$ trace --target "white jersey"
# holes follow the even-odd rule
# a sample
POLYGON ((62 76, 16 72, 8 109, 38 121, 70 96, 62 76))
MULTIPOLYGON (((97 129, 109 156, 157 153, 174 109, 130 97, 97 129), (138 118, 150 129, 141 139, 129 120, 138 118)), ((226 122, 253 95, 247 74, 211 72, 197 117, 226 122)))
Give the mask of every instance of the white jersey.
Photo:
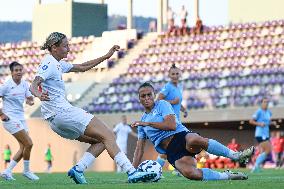
POLYGON ((118 123, 120 124, 117 124, 113 130, 116 134, 117 138, 116 137, 116 141, 119 147, 122 148, 121 150, 125 151, 124 150, 123 148, 125 148, 127 147, 128 134, 132 132, 132 130, 130 126, 129 125, 125 125, 122 123, 118 123))
POLYGON ((180 13, 181 20, 182 19, 186 19, 188 14, 188 12, 184 9, 182 9, 180 13))
POLYGON ((29 85, 27 81, 21 79, 21 83, 17 85, 12 78, 8 80, 1 86, 0 87, 0 94, 3 98, 3 110, 2 108, 3 113, 7 115, 10 119, 20 120, 24 120, 24 113, 23 104, 26 98, 32 95, 29 90, 29 85))
POLYGON ((44 118, 45 119, 54 116, 59 112, 61 111, 65 111, 72 106, 68 101, 65 96, 65 86, 64 82, 62 78, 62 74, 65 73, 69 72, 73 65, 62 60, 58 61, 52 56, 53 55, 47 54, 43 59, 39 67, 38 71, 36 75, 40 77, 44 80, 41 85, 42 91, 45 92, 47 91, 50 99, 50 101, 42 101, 41 106, 41 111, 44 118))
POLYGON ((169 20, 174 19, 174 12, 172 10, 168 10, 167 13, 167 19, 169 20))

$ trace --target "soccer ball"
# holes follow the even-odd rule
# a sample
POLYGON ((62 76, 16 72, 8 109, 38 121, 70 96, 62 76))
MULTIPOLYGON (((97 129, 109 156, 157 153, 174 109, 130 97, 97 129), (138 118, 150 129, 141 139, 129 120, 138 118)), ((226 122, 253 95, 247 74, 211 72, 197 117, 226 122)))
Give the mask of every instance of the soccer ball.
POLYGON ((137 169, 140 171, 145 172, 153 172, 157 174, 157 176, 150 181, 155 182, 159 181, 162 175, 162 168, 160 164, 156 161, 152 160, 146 160, 144 161, 139 165, 137 169))

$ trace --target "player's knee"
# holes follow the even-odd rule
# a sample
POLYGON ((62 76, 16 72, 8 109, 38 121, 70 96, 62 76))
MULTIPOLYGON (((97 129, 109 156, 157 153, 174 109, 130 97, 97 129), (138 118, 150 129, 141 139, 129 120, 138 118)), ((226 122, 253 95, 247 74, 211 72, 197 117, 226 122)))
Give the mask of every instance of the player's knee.
POLYGON ((187 138, 187 144, 190 145, 197 146, 204 143, 205 142, 205 138, 202 137, 198 135, 193 135, 187 138))
POLYGON ((33 146, 33 142, 32 141, 28 141, 25 145, 25 148, 31 149, 33 146))
POLYGON ((108 128, 105 132, 105 136, 103 138, 104 141, 108 140, 115 141, 115 135, 113 131, 109 129, 108 128))
POLYGON ((24 150, 24 146, 20 147, 20 148, 17 153, 22 154, 24 150))
POLYGON ((113 131, 110 130, 108 136, 113 140, 115 140, 116 137, 113 131))

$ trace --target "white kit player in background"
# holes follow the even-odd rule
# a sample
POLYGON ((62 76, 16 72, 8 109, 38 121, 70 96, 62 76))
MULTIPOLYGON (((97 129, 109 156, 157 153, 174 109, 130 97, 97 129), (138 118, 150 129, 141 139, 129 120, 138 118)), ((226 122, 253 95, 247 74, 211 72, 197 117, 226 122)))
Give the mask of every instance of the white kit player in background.
POLYGON ((66 35, 58 32, 54 32, 49 35, 41 49, 46 50, 50 51, 42 60, 35 78, 30 88, 31 92, 42 101, 41 110, 44 119, 48 121, 52 130, 62 137, 65 138, 91 144, 91 145, 84 154, 82 158, 74 167, 69 170, 68 175, 78 184, 85 184, 87 182, 84 176, 84 172, 105 149, 106 149, 111 158, 115 160, 116 164, 121 167, 128 175, 128 181, 131 183, 151 181, 157 174, 145 172, 141 172, 135 169, 129 160, 123 152, 121 152, 118 146, 115 142, 115 135, 109 127, 95 116, 83 110, 83 109, 72 106, 67 100, 65 96, 65 85, 62 77, 63 73, 74 72, 84 72, 89 70, 96 66, 105 60, 109 59, 120 47, 115 45, 110 49, 108 53, 101 57, 79 64, 71 64, 61 59, 66 58, 70 50, 68 41, 66 35))
POLYGON ((20 147, 18 151, 14 156, 7 169, 6 169, 1 173, 1 177, 7 180, 15 180, 12 174, 13 169, 23 157, 24 167, 23 176, 24 176, 31 180, 37 180, 40 178, 30 171, 30 155, 33 144, 32 140, 28 133, 28 128, 26 122, 24 118, 24 113, 23 104, 26 99, 26 104, 30 105, 34 105, 33 97, 29 90, 29 85, 26 81, 22 79, 23 73, 23 66, 17 62, 12 62, 9 66, 11 72, 12 78, 5 82, 0 88, 0 98, 3 98, 3 110, 0 109, 0 117, 3 123, 4 128, 11 134, 15 137, 18 142, 20 147))
MULTIPOLYGON (((122 118, 122 122, 118 123, 114 128, 113 130, 116 135, 116 142, 120 149, 120 150, 126 154, 127 154, 127 150, 128 138, 129 134, 137 138, 137 134, 136 133, 132 131, 131 127, 127 124, 127 118, 124 114, 121 118, 122 118)), ((120 166, 117 166, 117 172, 121 172, 122 170, 120 166)))

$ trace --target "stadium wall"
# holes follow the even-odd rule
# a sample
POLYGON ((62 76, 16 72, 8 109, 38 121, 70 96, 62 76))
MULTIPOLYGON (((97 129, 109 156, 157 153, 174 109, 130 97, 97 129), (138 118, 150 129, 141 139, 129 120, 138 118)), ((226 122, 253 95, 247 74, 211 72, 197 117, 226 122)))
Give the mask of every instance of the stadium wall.
POLYGON ((284 11, 283 13, 284 1, 282 0, 229 0, 229 21, 233 23, 255 22, 262 22, 270 20, 279 20, 284 18, 284 11))
POLYGON ((34 7, 33 11, 32 28, 32 40, 42 43, 50 33, 55 31, 63 33, 69 38, 73 37, 94 35, 97 36, 101 36, 103 32, 107 30, 108 25, 107 8, 107 4, 81 3, 77 2, 73 2, 73 0, 67 0, 67 1, 56 3, 47 3, 41 4, 37 2, 34 7))
MULTIPOLYGON (((220 122, 237 121, 250 120, 253 114, 259 107, 237 107, 235 108, 228 108, 212 109, 190 110, 189 109, 189 114, 188 118, 183 118, 185 117, 181 116, 181 121, 184 123, 193 123, 216 122, 220 122)), ((112 126, 116 124, 122 115, 127 115, 129 122, 133 122, 139 120, 140 120, 141 116, 142 116, 142 112, 138 113, 127 113, 105 114, 99 114, 98 117, 102 120, 106 122, 110 125, 112 126)), ((283 110, 284 106, 277 106, 279 107, 274 107, 270 108, 270 109, 272 113, 272 119, 283 119, 284 117, 283 110)))
POLYGON ((108 5, 104 4, 82 3, 73 2, 72 11, 72 37, 84 36, 93 35, 97 36, 101 36, 103 32, 108 30, 108 23, 107 6, 108 5))
POLYGON ((42 4, 36 3, 33 10, 32 27, 32 40, 35 41, 42 43, 50 33, 55 31, 63 33, 69 38, 72 37, 72 1, 68 0, 63 2, 58 3, 54 3, 42 4))

